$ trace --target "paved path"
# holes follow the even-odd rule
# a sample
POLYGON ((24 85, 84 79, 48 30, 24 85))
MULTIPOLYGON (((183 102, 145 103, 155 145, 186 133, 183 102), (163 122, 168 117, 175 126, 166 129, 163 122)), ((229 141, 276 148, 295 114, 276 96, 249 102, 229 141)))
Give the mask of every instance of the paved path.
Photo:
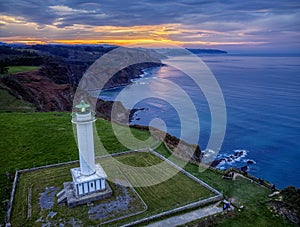
POLYGON ((183 225, 184 224, 207 216, 222 212, 223 210, 222 208, 218 207, 217 208, 217 204, 215 204, 213 205, 195 210, 181 215, 175 216, 147 225, 149 227, 159 227, 183 225))

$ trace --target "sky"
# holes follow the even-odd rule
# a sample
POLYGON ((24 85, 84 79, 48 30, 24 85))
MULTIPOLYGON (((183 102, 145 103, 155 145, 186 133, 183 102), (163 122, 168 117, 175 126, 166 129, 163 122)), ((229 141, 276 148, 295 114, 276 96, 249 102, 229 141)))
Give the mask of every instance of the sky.
POLYGON ((139 43, 151 43, 156 41, 191 48, 206 48, 226 50, 232 52, 291 53, 300 53, 300 0, 159 0, 116 0, 103 0, 99 1, 83 0, 0 0, 0 42, 43 43, 63 43, 72 44, 81 43, 125 45, 139 43))

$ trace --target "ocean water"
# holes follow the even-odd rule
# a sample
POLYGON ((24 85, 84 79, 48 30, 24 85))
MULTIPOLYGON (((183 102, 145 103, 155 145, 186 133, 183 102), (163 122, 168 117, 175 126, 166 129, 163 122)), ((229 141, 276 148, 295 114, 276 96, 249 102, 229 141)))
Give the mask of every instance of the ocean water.
MULTIPOLYGON (((268 180, 281 188, 291 185, 300 187, 300 57, 274 56, 258 56, 226 55, 220 56, 212 55, 210 56, 200 56, 213 73, 221 88, 225 100, 227 115, 226 133, 218 157, 226 159, 219 164, 217 168, 239 167, 247 165, 251 174, 268 180), (235 155, 238 151, 240 156, 235 155)), ((121 88, 107 90, 101 93, 100 97, 107 100, 119 100, 128 108, 132 108, 130 101, 135 97, 145 97, 135 103, 134 108, 146 108, 135 113, 132 124, 149 125, 153 119, 158 118, 163 120, 165 125, 164 129, 173 135, 181 137, 182 121, 190 123, 188 133, 182 138, 189 142, 189 135, 193 135, 196 129, 193 125, 193 116, 187 113, 183 118, 180 114, 186 107, 186 100, 168 81, 175 83, 187 94, 193 103, 198 114, 201 129, 198 142, 202 150, 211 149, 207 145, 211 130, 211 113, 206 99, 200 88, 186 75, 180 71, 168 66, 145 70, 143 78, 135 80, 132 85, 121 88), (126 92, 125 96, 119 96, 120 92, 126 92)))

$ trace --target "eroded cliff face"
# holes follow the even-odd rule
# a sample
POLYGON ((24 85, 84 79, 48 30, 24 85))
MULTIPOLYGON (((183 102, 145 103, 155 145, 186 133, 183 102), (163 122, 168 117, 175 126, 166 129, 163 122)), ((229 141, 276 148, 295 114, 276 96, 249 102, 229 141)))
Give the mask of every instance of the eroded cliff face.
MULTIPOLYGON (((59 64, 49 64, 42 66, 40 70, 36 70, 13 74, 11 75, 5 75, 0 77, 0 88, 7 90, 12 95, 18 99, 26 101, 33 104, 36 108, 36 111, 72 111, 72 106, 73 98, 77 88, 77 86, 83 75, 84 68, 80 67, 80 70, 74 70, 74 65, 66 65, 60 62, 59 64)), ((108 89, 116 87, 123 86, 130 84, 132 79, 139 78, 145 68, 160 66, 160 63, 147 63, 136 64, 123 69, 118 72, 105 84, 104 88, 108 89)), ((107 119, 110 119, 110 112, 113 102, 103 102, 100 103, 104 106, 102 107, 97 106, 101 116, 107 119)), ((92 80, 88 82, 96 85, 100 82, 92 80)), ((121 110, 125 109, 121 103, 117 103, 118 106, 122 106, 121 110)), ((100 78, 91 78, 95 80, 100 78)))
POLYGON ((48 78, 39 75, 39 70, 35 70, 31 71, 5 76, 0 79, 0 84, 1 88, 6 89, 9 93, 17 98, 31 103, 35 106, 37 111, 70 111, 72 106, 73 88, 68 84, 57 84, 48 78))
POLYGON ((114 101, 108 101, 100 100, 98 99, 96 106, 96 111, 97 117, 99 117, 103 118, 107 120, 116 122, 120 124, 129 124, 130 120, 130 113, 131 111, 126 109, 121 102, 117 101, 113 102, 114 101), (116 110, 117 110, 115 114, 112 114, 113 105, 116 110))
MULTIPOLYGON (((1 51, 0 58, 5 67, 14 66, 22 66, 31 65, 40 66, 40 70, 31 71, 9 75, 0 75, 0 88, 7 90, 9 94, 19 99, 33 104, 37 111, 71 111, 75 92, 79 88, 87 93, 91 88, 100 89, 105 88, 107 89, 126 85, 130 84, 132 80, 140 77, 144 69, 162 65, 159 60, 161 56, 155 52, 138 48, 133 48, 113 47, 109 48, 101 46, 45 45, 33 45, 29 47, 35 51, 27 51, 27 47, 17 48, 13 46, 12 47, 0 46, 1 51), (94 73, 98 76, 87 77, 82 75, 87 75, 90 68, 96 68, 100 66, 99 70, 94 73)), ((99 115, 110 120, 110 112, 113 102, 102 102, 100 100, 102 107, 98 107, 99 115)), ((127 118, 128 113, 120 102, 118 106, 122 112, 116 117, 119 119, 127 118)))
POLYGON ((130 84, 132 79, 135 79, 140 78, 140 75, 143 74, 143 69, 154 67, 164 66, 162 65, 164 64, 149 62, 139 64, 130 66, 124 69, 123 69, 117 73, 105 84, 104 88, 107 89, 120 86, 124 86, 130 84))

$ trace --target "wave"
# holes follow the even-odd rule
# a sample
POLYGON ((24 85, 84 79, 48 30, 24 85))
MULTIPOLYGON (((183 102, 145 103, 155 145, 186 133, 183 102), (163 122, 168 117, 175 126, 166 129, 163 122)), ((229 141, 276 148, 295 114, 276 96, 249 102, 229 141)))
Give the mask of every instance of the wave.
POLYGON ((248 151, 240 149, 236 149, 238 150, 234 150, 233 153, 223 153, 218 155, 217 157, 220 161, 216 167, 216 168, 221 169, 226 169, 232 167, 238 167, 245 166, 245 164, 248 165, 256 164, 256 161, 252 159, 246 158, 248 154, 248 151))
POLYGON ((151 73, 143 71, 143 74, 139 75, 141 78, 147 77, 151 75, 151 73))

